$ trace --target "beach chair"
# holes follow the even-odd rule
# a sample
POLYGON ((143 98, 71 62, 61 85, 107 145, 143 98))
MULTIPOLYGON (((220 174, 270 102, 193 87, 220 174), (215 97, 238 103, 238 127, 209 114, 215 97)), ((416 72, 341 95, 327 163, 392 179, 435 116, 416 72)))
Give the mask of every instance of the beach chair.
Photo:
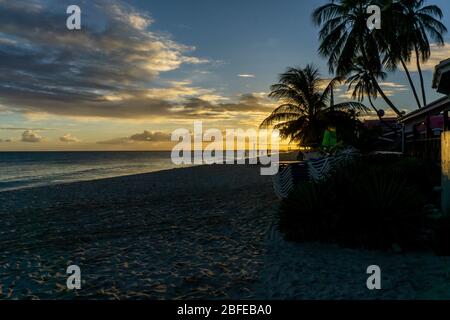
POLYGON ((314 159, 310 159, 305 161, 287 162, 280 162, 278 174, 272 177, 274 190, 277 197, 281 199, 286 198, 300 181, 311 181, 318 182, 328 177, 332 171, 349 162, 353 161, 360 156, 359 151, 353 148, 348 148, 335 155, 314 159))
POLYGON ((289 194, 300 181, 305 181, 309 178, 308 169, 306 161, 298 161, 294 162, 280 162, 278 174, 274 175, 272 178, 274 190, 277 197, 281 199, 286 198, 289 194))

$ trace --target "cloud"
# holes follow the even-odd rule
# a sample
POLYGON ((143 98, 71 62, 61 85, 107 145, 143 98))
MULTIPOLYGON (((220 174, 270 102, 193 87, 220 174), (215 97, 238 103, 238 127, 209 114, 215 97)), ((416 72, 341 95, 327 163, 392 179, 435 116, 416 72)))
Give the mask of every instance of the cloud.
POLYGON ((36 100, 23 94, 14 98, 23 100, 24 106, 21 110, 25 113, 33 112, 35 108, 45 108, 49 114, 85 119, 104 118, 111 118, 121 120, 145 120, 153 118, 163 118, 172 120, 196 118, 200 117, 229 118, 233 116, 238 120, 243 117, 245 113, 271 112, 275 104, 270 100, 257 94, 243 94, 232 99, 232 100, 200 90, 189 95, 181 90, 178 95, 171 89, 167 89, 173 100, 163 99, 164 89, 158 91, 152 91, 150 95, 148 90, 140 90, 108 96, 102 99, 88 102, 82 101, 69 101, 61 103, 57 103, 44 99, 36 100))
POLYGON ((192 98, 181 106, 175 110, 179 116, 190 118, 198 118, 205 117, 220 118, 230 116, 235 116, 240 117, 247 113, 255 114, 256 113, 264 113, 271 112, 275 105, 272 101, 265 97, 262 97, 257 94, 249 93, 251 94, 243 94, 238 97, 237 101, 233 102, 227 102, 213 103, 197 98, 192 98))
POLYGON ((327 78, 320 80, 318 84, 318 89, 323 91, 324 90, 328 87, 330 83, 333 79, 331 78, 327 78))
POLYGON ((191 56, 195 48, 175 42, 168 35, 150 30, 153 21, 148 14, 140 12, 124 2, 105 0, 84 3, 82 9, 84 13, 82 31, 68 31, 65 25, 67 1, 45 0, 34 0, 31 6, 11 1, 0 1, 0 94, 0 103, 14 112, 33 114, 51 114, 81 116, 93 116, 108 117, 111 108, 111 117, 139 117, 144 109, 157 109, 153 112, 146 110, 145 115, 159 113, 164 109, 170 108, 170 104, 160 98, 152 98, 149 91, 157 87, 160 73, 175 70, 186 64, 200 64, 209 63, 207 59, 191 56), (128 95, 127 104, 109 100, 107 97, 120 96, 128 95), (132 109, 121 111, 117 109, 132 109))
POLYGON ((380 82, 379 85, 384 89, 400 91, 407 91, 408 89, 406 85, 396 83, 392 82, 380 82))
MULTIPOLYGON (((426 62, 421 64, 421 70, 434 71, 436 65, 437 65, 442 61, 448 59, 450 56, 450 43, 445 43, 445 46, 439 46, 436 44, 430 44, 431 50, 431 54, 430 59, 426 62)), ((413 53, 411 58, 411 62, 407 64, 409 71, 415 72, 418 71, 416 63, 416 57, 414 53, 413 53)), ((401 67, 400 70, 404 70, 401 67)))
POLYGON ((117 145, 130 144, 137 142, 166 142, 170 141, 171 135, 167 133, 161 132, 152 132, 144 129, 144 132, 135 134, 129 137, 125 137, 117 138, 109 140, 96 142, 99 144, 117 145))
MULTIPOLYGON (((125 1, 102 0, 82 3, 83 18, 81 31, 68 31, 65 26, 67 0, 33 0, 31 7, 20 2, 0 1, 0 106, 2 112, 20 113, 29 120, 51 119, 50 116, 61 116, 80 121, 110 119, 121 121, 159 121, 163 119, 178 123, 189 121, 193 119, 207 119, 223 125, 245 125, 254 124, 273 110, 274 102, 259 94, 244 94, 226 98, 218 91, 196 85, 189 78, 178 81, 163 80, 162 73, 176 70, 185 65, 213 64, 218 62, 194 56, 195 47, 178 43, 168 35, 153 30, 153 20, 149 13, 139 11, 125 1)), ((250 74, 241 74, 245 77, 254 76, 250 74)))
MULTIPOLYGON (((383 91, 386 96, 391 97, 389 96, 394 96, 397 92, 404 91, 408 91, 409 89, 406 85, 400 84, 394 82, 390 82, 384 81, 386 82, 380 82, 379 84, 383 91)), ((344 85, 339 88, 339 90, 334 90, 342 93, 338 94, 338 98, 349 100, 354 100, 352 96, 353 92, 353 90, 348 90, 348 85, 344 85)))
POLYGON ((133 141, 144 141, 149 142, 149 141, 153 142, 158 141, 169 141, 170 139, 170 135, 166 133, 160 132, 151 132, 146 130, 142 133, 133 135, 129 138, 133 141))
MULTIPOLYGON (((191 80, 173 81, 162 80, 161 73, 176 70, 185 65, 194 65, 217 62, 194 56, 195 47, 180 44, 167 35, 152 30, 153 20, 148 13, 137 10, 126 2, 109 0, 102 0, 84 3, 82 7, 83 17, 81 31, 68 31, 64 25, 66 1, 45 0, 33 0, 33 6, 27 6, 21 2, 0 1, 0 103, 3 111, 21 113, 30 120, 42 120, 50 115, 63 116, 73 119, 116 119, 120 121, 162 119, 181 121, 197 118, 208 118, 212 120, 249 122, 273 110, 274 103, 266 98, 257 94, 246 94, 229 98, 214 90, 194 85, 191 80)), ((255 77, 250 74, 240 74, 245 77, 255 77)))
POLYGON ((60 141, 66 143, 76 143, 81 141, 79 139, 75 137, 70 134, 66 134, 59 138, 60 141))
POLYGON ((238 74, 238 77, 245 78, 255 78, 255 75, 251 74, 238 74))
POLYGON ((37 133, 32 130, 27 130, 23 132, 22 135, 21 141, 23 142, 36 143, 41 142, 45 140, 45 138, 41 136, 37 133))
POLYGON ((97 144, 110 145, 119 145, 130 144, 134 142, 127 137, 122 137, 124 138, 116 138, 108 140, 102 141, 98 141, 97 144))
POLYGON ((227 99, 214 92, 214 90, 201 88, 199 87, 193 86, 191 80, 185 80, 183 81, 169 81, 169 86, 157 88, 151 88, 146 91, 146 97, 153 99, 162 100, 174 102, 182 102, 191 97, 198 97, 204 100, 212 101, 212 102, 227 99))
POLYGON ((32 128, 14 127, 0 127, 0 130, 4 130, 9 131, 7 130, 14 131, 22 131, 27 130, 36 131, 40 131, 53 130, 55 129, 47 128, 32 128))

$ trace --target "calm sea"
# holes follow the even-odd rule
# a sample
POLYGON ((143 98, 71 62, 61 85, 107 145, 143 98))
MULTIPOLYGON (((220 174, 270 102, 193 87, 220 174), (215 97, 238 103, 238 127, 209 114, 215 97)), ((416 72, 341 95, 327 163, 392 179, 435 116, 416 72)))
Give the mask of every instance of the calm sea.
POLYGON ((36 186, 55 184, 98 179, 118 176, 134 174, 157 171, 179 167, 173 164, 170 157, 170 151, 152 151, 148 152, 0 152, 0 191, 12 190, 36 186))

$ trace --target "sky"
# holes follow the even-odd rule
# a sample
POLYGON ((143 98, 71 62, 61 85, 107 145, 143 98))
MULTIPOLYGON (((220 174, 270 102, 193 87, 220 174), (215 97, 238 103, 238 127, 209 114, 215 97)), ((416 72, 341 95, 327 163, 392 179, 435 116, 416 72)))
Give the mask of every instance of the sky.
MULTIPOLYGON (((255 128, 276 107, 276 102, 266 98, 270 87, 287 67, 303 67, 311 62, 318 67, 325 78, 329 77, 326 59, 318 55, 318 28, 312 22, 311 13, 326 0, 151 0, 139 1, 93 0, 89 1, 43 0, 14 1, 0 0, 0 150, 156 150, 171 149, 170 133, 177 128, 193 129, 193 120, 202 120, 205 128, 243 128, 255 128), (81 30, 68 30, 66 26, 66 7, 76 3, 81 9, 81 30)), ((399 108, 407 111, 414 110, 415 105, 403 71, 399 70, 382 83, 382 87, 399 108)), ((424 66, 428 101, 442 97, 430 87, 434 67, 439 61, 450 57, 450 45, 441 48, 433 45, 431 59, 424 66)), ((450 3, 446 0, 429 0, 444 10, 444 24, 450 27, 450 3)), ((344 88, 340 88, 337 95, 340 100, 349 100, 344 88)), ((388 110, 382 99, 376 99, 376 106, 388 110)), ((418 86, 416 69, 411 65, 412 74, 418 86)), ((446 42, 450 43, 450 37, 447 33, 446 42)))

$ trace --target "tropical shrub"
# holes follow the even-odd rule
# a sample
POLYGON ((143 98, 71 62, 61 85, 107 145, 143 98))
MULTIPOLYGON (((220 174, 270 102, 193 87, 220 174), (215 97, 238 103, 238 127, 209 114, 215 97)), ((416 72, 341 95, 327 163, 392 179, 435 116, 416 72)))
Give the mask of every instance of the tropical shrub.
POLYGON ((321 144, 325 130, 329 127, 336 128, 338 140, 352 145, 356 138, 356 132, 361 123, 357 118, 360 113, 367 114, 368 108, 361 103, 354 101, 335 103, 333 96, 333 91, 341 82, 342 78, 335 78, 330 81, 322 78, 317 68, 312 65, 308 65, 303 69, 290 68, 280 76, 279 82, 271 86, 269 97, 275 100, 280 105, 260 124, 262 128, 272 127, 279 130, 281 138, 295 142, 304 147, 311 147, 315 148, 321 144))
POLYGON ((434 187, 440 185, 441 174, 439 165, 432 161, 428 160, 421 160, 413 158, 385 158, 366 156, 364 161, 372 166, 382 167, 385 170, 394 172, 406 178, 408 182, 408 185, 414 186, 429 199, 438 200, 436 197, 437 193, 433 191, 434 187))
POLYGON ((319 239, 323 241, 330 241, 334 238, 332 233, 336 224, 333 218, 333 210, 331 203, 335 202, 332 184, 321 183, 305 182, 300 184, 290 196, 282 202, 279 226, 284 233, 287 240, 311 241, 315 241, 319 239))
POLYGON ((405 249, 421 246, 421 233, 425 224, 426 216, 423 209, 426 202, 426 198, 416 185, 410 183, 408 178, 396 166, 384 167, 363 162, 342 168, 332 174, 327 180, 317 183, 307 182, 299 185, 281 205, 279 225, 287 240, 330 242, 352 247, 362 247, 376 249, 391 248, 395 245, 405 249))

